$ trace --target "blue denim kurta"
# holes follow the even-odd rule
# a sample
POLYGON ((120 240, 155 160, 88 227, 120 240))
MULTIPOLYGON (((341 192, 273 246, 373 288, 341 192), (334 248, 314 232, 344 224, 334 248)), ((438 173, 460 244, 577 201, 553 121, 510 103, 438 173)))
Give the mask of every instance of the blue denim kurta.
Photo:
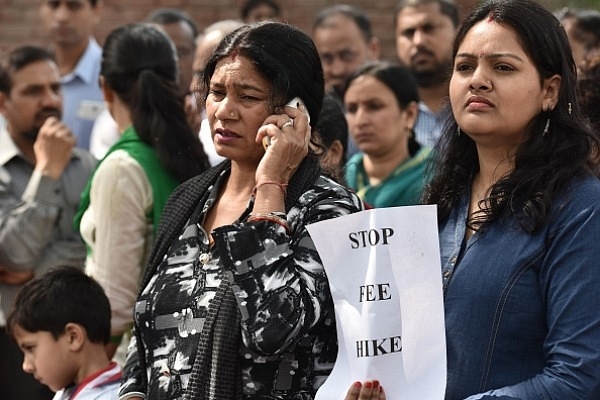
POLYGON ((468 195, 439 228, 445 296, 446 327, 448 354, 448 378, 446 400, 492 398, 535 400, 544 399, 569 400, 600 399, 600 181, 591 178, 575 180, 554 202, 552 212, 545 225, 539 232, 531 235, 522 230, 511 215, 492 224, 485 232, 476 233, 464 243, 468 203, 468 195))

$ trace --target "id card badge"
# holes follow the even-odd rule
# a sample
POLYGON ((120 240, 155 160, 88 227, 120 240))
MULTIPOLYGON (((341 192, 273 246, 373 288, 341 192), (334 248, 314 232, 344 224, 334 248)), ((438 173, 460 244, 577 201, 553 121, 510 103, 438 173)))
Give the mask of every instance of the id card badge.
POLYGON ((104 110, 105 106, 103 101, 87 100, 82 100, 78 108, 77 117, 81 119, 90 120, 95 120, 103 110, 104 110))

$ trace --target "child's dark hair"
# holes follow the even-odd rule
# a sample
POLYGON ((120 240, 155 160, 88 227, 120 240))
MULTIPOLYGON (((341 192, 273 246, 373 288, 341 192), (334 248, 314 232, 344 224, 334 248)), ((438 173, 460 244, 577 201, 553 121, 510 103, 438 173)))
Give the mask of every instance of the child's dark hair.
POLYGON ((109 302, 102 287, 92 278, 86 275, 83 270, 75 267, 57 267, 30 281, 21 288, 14 302, 10 313, 7 319, 7 331, 11 336, 17 326, 29 332, 49 331, 56 340, 65 333, 65 327, 67 323, 75 323, 85 328, 89 340, 94 343, 108 343, 110 336, 110 327, 111 311, 109 302))

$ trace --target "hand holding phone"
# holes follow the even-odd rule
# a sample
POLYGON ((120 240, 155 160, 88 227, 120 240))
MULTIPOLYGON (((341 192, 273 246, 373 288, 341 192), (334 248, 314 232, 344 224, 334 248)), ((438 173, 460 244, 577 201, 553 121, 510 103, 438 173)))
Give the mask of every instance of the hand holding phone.
POLYGON ((307 117, 308 121, 309 124, 310 122, 310 116, 303 101, 298 97, 294 97, 294 98, 284 106, 299 109, 301 105, 304 106, 304 112, 307 117))
MULTIPOLYGON (((308 112, 304 103, 301 98, 296 96, 283 107, 289 107, 294 108, 299 110, 300 106, 304 106, 304 114, 306 115, 308 123, 310 124, 310 116, 308 112)), ((262 140, 262 145, 266 151, 270 143, 270 137, 268 136, 264 136, 262 140)))

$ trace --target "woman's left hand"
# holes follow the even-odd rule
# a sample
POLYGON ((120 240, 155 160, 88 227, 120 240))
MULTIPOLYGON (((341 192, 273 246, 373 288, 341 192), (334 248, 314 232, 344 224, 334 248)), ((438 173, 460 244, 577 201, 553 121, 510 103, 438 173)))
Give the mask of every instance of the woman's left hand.
POLYGON ((370 381, 365 381, 364 383, 356 382, 351 386, 346 395, 345 400, 386 400, 385 392, 384 392, 383 388, 377 380, 370 381))
POLYGON ((294 172, 307 154, 311 136, 311 128, 306 113, 306 108, 302 105, 299 109, 286 106, 283 114, 276 114, 268 116, 259 130, 256 139, 257 143, 262 143, 264 139, 268 144, 264 155, 257 168, 255 178, 257 182, 273 181, 283 183, 288 183, 294 172))

